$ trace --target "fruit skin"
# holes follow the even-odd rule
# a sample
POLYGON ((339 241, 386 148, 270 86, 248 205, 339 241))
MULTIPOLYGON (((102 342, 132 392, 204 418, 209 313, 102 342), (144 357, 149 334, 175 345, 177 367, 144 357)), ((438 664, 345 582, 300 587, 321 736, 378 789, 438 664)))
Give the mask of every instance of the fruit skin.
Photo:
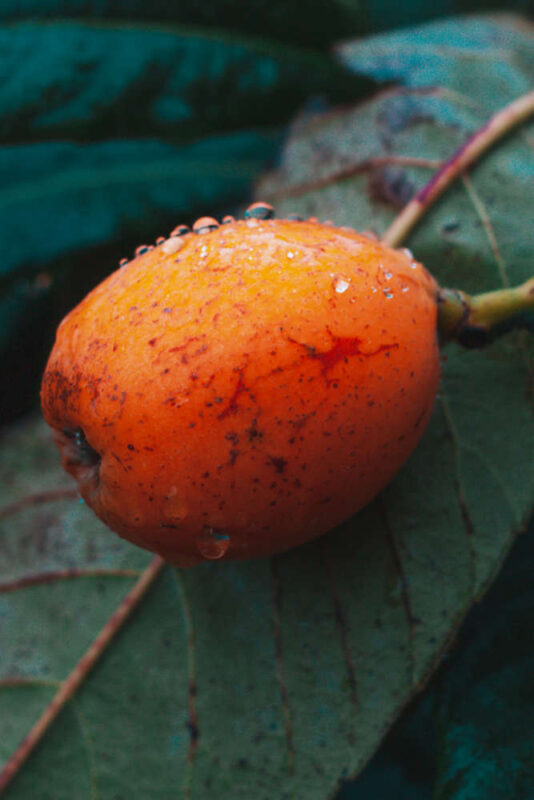
POLYGON ((439 355, 436 331, 436 282, 406 251, 396 251, 356 232, 312 221, 249 219, 174 237, 135 258, 101 283, 61 322, 42 382, 42 409, 61 451, 64 467, 78 480, 81 494, 98 516, 120 535, 184 567, 212 558, 247 559, 282 551, 320 535, 358 511, 388 483, 413 450, 430 417, 439 381, 439 355))

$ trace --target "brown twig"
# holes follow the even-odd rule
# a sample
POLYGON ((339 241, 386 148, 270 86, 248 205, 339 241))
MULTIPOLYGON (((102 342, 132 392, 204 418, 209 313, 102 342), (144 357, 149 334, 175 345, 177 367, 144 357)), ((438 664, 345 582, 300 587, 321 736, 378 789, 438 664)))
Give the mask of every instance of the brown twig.
POLYGON ((274 192, 264 191, 265 199, 275 201, 280 198, 295 197, 330 186, 338 182, 366 172, 370 172, 390 166, 409 167, 428 169, 436 169, 442 162, 431 159, 407 156, 391 156, 370 158, 341 168, 321 177, 305 182, 284 187, 274 192))
POLYGON ((9 759, 0 773, 0 794, 4 791, 65 705, 75 693, 105 650, 107 646, 131 614, 154 581, 164 565, 163 558, 155 556, 130 592, 126 596, 69 675, 62 683, 56 694, 44 710, 41 716, 9 759))
POLYGON ((534 90, 522 96, 499 111, 481 128, 472 135, 442 166, 433 177, 402 210, 382 237, 383 242, 392 247, 397 247, 401 244, 434 202, 453 182, 459 176, 496 142, 534 113, 534 90))
POLYGON ((4 519, 15 514, 20 511, 33 506, 50 502, 77 498, 79 495, 77 489, 58 489, 28 495, 0 509, 0 519, 4 519))

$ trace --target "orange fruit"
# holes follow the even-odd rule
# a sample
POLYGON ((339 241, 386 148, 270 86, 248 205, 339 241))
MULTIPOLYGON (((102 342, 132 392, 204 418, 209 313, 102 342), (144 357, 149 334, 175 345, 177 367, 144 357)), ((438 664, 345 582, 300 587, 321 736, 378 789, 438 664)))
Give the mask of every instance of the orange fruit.
POLYGON ((213 558, 242 559, 273 554, 321 535, 359 510, 382 489, 412 452, 430 417, 439 379, 439 355, 436 331, 437 284, 409 252, 389 249, 372 238, 316 221, 272 220, 269 206, 255 203, 245 221, 201 219, 191 232, 183 226, 153 248, 138 248, 137 256, 97 286, 62 322, 42 382, 42 408, 60 449, 64 467, 77 479, 82 496, 100 518, 122 536, 184 567, 213 558))

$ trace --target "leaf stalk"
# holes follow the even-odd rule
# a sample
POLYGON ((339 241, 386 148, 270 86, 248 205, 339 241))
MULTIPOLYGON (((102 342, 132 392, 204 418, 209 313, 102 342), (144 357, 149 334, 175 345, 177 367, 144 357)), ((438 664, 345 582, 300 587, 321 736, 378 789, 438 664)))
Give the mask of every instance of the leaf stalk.
POLYGON ((443 343, 453 340, 468 348, 478 348, 484 346, 502 334, 512 330, 524 328, 534 331, 534 277, 519 286, 492 291, 472 296, 460 290, 443 288, 438 290, 438 332, 443 343))
POLYGON ((387 230, 382 238, 383 243, 393 247, 399 247, 435 201, 463 173, 478 160, 480 156, 505 135, 534 114, 534 90, 512 102, 499 111, 484 125, 471 136, 442 166, 431 179, 406 205, 387 230))

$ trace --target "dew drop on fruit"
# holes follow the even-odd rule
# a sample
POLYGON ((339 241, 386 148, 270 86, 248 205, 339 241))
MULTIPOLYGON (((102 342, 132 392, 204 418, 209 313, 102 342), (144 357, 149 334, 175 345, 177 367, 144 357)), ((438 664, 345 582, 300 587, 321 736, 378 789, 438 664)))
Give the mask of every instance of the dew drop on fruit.
POLYGON ((188 226, 181 224, 176 227, 171 231, 170 236, 172 237, 181 236, 185 235, 190 232, 190 228, 188 226))
POLYGON ((207 560, 216 560, 222 558, 228 550, 230 543, 230 536, 212 527, 205 526, 200 534, 197 538, 197 547, 200 554, 207 560))
POLYGON ((165 517, 170 520, 176 522, 183 521, 187 516, 188 512, 188 508, 186 503, 182 497, 178 495, 177 488, 173 486, 169 491, 164 503, 163 510, 165 517))
POLYGON ((165 240, 161 246, 162 252, 168 255, 172 254, 179 251, 184 245, 184 240, 176 236, 175 236, 165 240))
POLYGON ((219 224, 215 218, 211 217, 201 217, 193 224, 192 229, 194 233, 199 234, 207 233, 211 231, 216 230, 219 226, 219 224))
POLYGON ((342 294, 346 292, 350 285, 350 281, 346 278, 337 274, 333 279, 333 287, 337 294, 342 294))
POLYGON ((274 218, 275 214, 274 208, 268 203, 260 201, 252 204, 246 210, 244 214, 245 219, 253 219, 266 220, 274 218))

